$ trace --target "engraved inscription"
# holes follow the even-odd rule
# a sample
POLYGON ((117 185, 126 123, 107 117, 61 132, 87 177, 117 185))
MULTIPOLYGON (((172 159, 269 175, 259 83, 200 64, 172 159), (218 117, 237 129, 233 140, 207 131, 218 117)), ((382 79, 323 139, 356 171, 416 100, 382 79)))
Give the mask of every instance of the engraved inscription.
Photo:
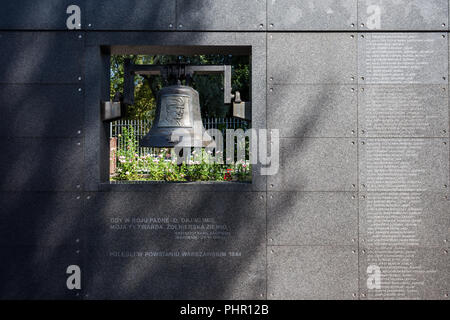
POLYGON ((177 258, 194 257, 198 258, 227 257, 241 257, 242 253, 239 249, 231 248, 227 250, 221 250, 219 244, 230 238, 231 232, 228 225, 217 222, 215 218, 205 217, 176 217, 128 217, 124 218, 120 217, 115 217, 110 219, 110 230, 117 232, 148 232, 160 238, 163 237, 175 241, 182 240, 185 245, 189 241, 221 241, 216 243, 217 249, 213 251, 205 250, 188 250, 182 246, 178 249, 168 251, 162 250, 126 251, 110 251, 109 256, 113 258, 146 258, 169 257, 177 258))
POLYGON ((360 54, 359 61, 360 83, 367 84, 419 84, 423 83, 434 84, 446 84, 448 75, 448 43, 445 35, 438 33, 372 33, 360 35, 360 54))
POLYGON ((204 258, 219 257, 217 258, 230 257, 241 257, 242 253, 239 251, 190 251, 178 250, 176 251, 113 251, 109 252, 109 257, 118 258, 152 258, 161 257, 184 258, 189 257, 204 258))
MULTIPOLYGON (((380 271, 380 279, 379 288, 370 288, 366 286, 364 295, 371 299, 421 299, 425 298, 432 299, 445 299, 447 294, 446 290, 448 283, 448 278, 446 275, 448 260, 448 255, 444 249, 417 249, 400 247, 396 248, 387 248, 379 247, 367 250, 363 250, 363 256, 366 260, 366 266, 377 266, 380 271)), ((366 278, 369 279, 371 275, 366 273, 366 278)), ((366 267, 362 269, 366 272, 366 267)))
POLYGON ((360 113, 361 132, 363 136, 370 137, 448 137, 448 94, 446 86, 442 86, 436 85, 432 86, 400 85, 396 86, 391 85, 387 86, 367 86, 363 92, 361 92, 360 113))
POLYGON ((172 234, 172 239, 177 240, 226 240, 231 234, 228 225, 219 223, 213 218, 180 218, 158 217, 128 217, 126 218, 112 218, 110 222, 110 229, 116 231, 145 231, 150 232, 157 231, 172 234))
POLYGON ((437 139, 439 138, 427 139, 420 138, 414 139, 377 139, 372 138, 361 141, 360 147, 361 191, 439 191, 444 192, 448 190, 449 166, 448 159, 449 155, 448 148, 448 139, 437 139))
POLYGON ((449 238, 449 227, 450 217, 448 213, 448 205, 444 194, 435 194, 411 192, 405 192, 401 193, 369 193, 363 195, 360 203, 361 213, 361 235, 363 242, 366 246, 438 246, 446 244, 449 238))

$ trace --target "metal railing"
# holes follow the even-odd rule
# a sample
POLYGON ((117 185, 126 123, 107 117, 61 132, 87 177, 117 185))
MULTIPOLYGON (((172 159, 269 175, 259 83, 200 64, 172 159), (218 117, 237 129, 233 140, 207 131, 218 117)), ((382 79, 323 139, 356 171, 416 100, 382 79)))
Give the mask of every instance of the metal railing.
MULTIPOLYGON (((152 121, 148 120, 121 120, 110 122, 110 174, 114 174, 117 164, 117 151, 126 148, 126 146, 123 140, 118 138, 124 133, 124 129, 133 129, 133 135, 136 140, 139 141, 148 133, 152 125, 152 121)), ((249 128, 249 122, 245 120, 237 118, 203 118, 202 121, 205 129, 220 129, 224 135, 226 129, 238 129, 240 128, 245 129, 249 128)), ((138 147, 138 152, 139 156, 150 154, 155 154, 155 148, 138 147)))
MULTIPOLYGON (((123 128, 133 128, 135 137, 140 140, 144 136, 148 133, 152 125, 152 122, 148 120, 118 120, 110 123, 110 138, 118 138, 123 132, 123 128)), ((236 118, 203 118, 202 120, 203 124, 206 129, 211 129, 213 128, 221 130, 224 134, 226 129, 248 128, 248 121, 236 118)))

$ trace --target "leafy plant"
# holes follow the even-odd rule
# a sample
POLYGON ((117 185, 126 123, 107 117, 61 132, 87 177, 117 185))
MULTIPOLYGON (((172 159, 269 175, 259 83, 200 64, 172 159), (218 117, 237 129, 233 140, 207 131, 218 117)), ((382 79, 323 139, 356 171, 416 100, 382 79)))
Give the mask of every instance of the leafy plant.
POLYGON ((138 152, 138 142, 135 138, 134 134, 134 130, 131 126, 130 128, 123 128, 123 134, 119 136, 119 144, 125 147, 117 149, 117 154, 118 162, 116 171, 117 179, 120 180, 136 180, 138 177, 139 162, 138 160, 139 156, 137 152, 138 152))
MULTIPOLYGON (((240 91, 242 100, 246 101, 250 101, 250 91, 249 87, 250 79, 250 65, 248 56, 210 55, 178 56, 168 55, 111 55, 110 86, 110 95, 112 100, 117 92, 123 92, 124 78, 124 63, 125 59, 130 59, 135 64, 157 64, 161 65, 181 63, 205 65, 212 64, 228 64, 232 65, 232 84, 233 92, 240 91)), ((207 117, 220 117, 231 116, 232 109, 223 104, 223 77, 218 75, 196 75, 190 85, 199 92, 202 116, 207 117)), ((135 103, 128 108, 127 119, 146 119, 153 120, 155 115, 156 101, 156 97, 159 90, 166 85, 161 76, 153 76, 149 78, 139 75, 134 77, 135 85, 135 103)))
POLYGON ((190 182, 197 181, 251 181, 251 165, 246 161, 241 162, 231 165, 214 163, 211 152, 204 149, 197 149, 193 151, 189 159, 181 164, 177 165, 177 158, 172 150, 166 148, 153 150, 156 152, 143 155, 139 155, 138 142, 134 134, 133 127, 123 128, 123 133, 120 137, 119 148, 117 152, 118 160, 116 172, 111 178, 111 180, 126 181, 174 181, 181 182, 186 181, 190 182))

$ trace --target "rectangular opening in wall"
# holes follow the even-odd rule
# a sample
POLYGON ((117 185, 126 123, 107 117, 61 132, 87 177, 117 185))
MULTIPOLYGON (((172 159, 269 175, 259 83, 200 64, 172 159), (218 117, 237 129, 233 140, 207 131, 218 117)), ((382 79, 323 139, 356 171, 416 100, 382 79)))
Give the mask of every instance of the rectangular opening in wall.
POLYGON ((111 183, 181 182, 211 182, 226 183, 241 182, 248 183, 252 181, 252 167, 250 161, 251 95, 251 85, 250 54, 211 53, 207 54, 189 54, 189 49, 181 54, 112 54, 110 72, 110 99, 103 114, 109 127, 110 157, 110 167, 109 174, 111 183))

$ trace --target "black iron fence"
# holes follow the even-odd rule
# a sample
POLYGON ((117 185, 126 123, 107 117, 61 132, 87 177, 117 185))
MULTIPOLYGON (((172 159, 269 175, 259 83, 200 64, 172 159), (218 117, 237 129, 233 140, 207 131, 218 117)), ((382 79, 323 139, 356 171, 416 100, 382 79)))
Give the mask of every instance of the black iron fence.
MULTIPOLYGON (((117 155, 119 150, 124 150, 127 146, 127 141, 119 138, 124 134, 126 129, 128 132, 128 136, 132 138, 135 141, 140 141, 149 131, 152 125, 152 121, 146 120, 118 120, 110 123, 110 173, 114 174, 117 164, 118 159, 117 155)), ((226 129, 238 129, 240 128, 245 129, 249 128, 249 122, 245 120, 236 118, 203 118, 202 121, 205 129, 220 129, 224 135, 226 129)), ((139 156, 151 154, 155 154, 155 148, 138 147, 137 152, 139 156)))

